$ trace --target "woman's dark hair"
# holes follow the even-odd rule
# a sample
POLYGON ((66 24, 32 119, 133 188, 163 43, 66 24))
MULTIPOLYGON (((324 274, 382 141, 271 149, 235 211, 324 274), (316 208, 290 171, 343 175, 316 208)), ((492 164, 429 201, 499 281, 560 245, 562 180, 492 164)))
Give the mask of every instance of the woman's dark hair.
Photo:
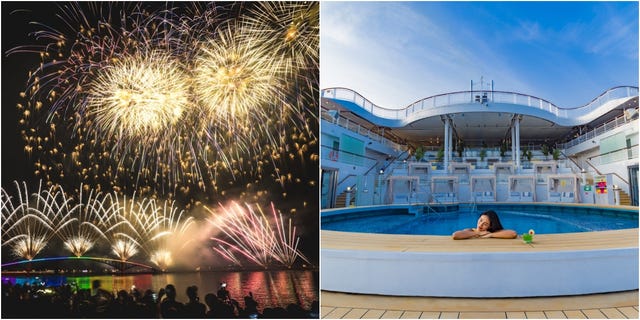
POLYGON ((484 212, 480 215, 486 215, 489 219, 490 225, 488 229, 489 232, 493 232, 498 231, 504 229, 502 225, 496 212, 492 210, 489 210, 484 212))

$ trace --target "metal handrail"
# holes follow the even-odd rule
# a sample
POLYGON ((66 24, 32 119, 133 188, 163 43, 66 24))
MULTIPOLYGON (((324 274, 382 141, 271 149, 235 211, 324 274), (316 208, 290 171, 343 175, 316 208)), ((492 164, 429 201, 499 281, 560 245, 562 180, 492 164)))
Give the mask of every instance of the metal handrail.
POLYGON ((597 127, 592 130, 581 135, 565 143, 559 144, 557 145, 563 149, 567 149, 581 143, 586 142, 600 135, 619 127, 637 120, 638 119, 627 119, 626 115, 621 115, 608 122, 605 123, 597 127))
POLYGON ((625 179, 617 173, 613 172, 603 174, 597 169, 598 168, 589 161, 593 159, 594 158, 598 158, 605 155, 612 154, 618 152, 632 149, 639 146, 636 143, 635 145, 628 147, 622 148, 604 153, 602 154, 591 157, 585 160, 588 165, 593 168, 598 175, 602 175, 611 174, 616 176, 617 177, 628 186, 630 187, 630 183, 625 179))
POLYGON ((401 145, 383 136, 368 129, 363 127, 355 122, 349 121, 349 119, 339 116, 336 118, 329 116, 326 111, 322 111, 321 118, 322 120, 330 122, 336 125, 346 129, 350 131, 372 140, 385 145, 391 148, 397 149, 401 148, 401 145))
POLYGON ((599 171, 589 160, 585 160, 586 163, 595 170, 598 175, 604 175, 611 174, 616 176, 617 177, 628 186, 630 186, 630 183, 623 178, 618 174, 614 172, 604 174, 599 171))
POLYGON ((460 91, 431 96, 417 101, 403 108, 392 109, 381 107, 373 103, 354 90, 342 87, 327 88, 321 91, 322 97, 349 101, 376 116, 389 119, 403 119, 414 113, 424 110, 455 104, 481 102, 490 102, 509 103, 525 105, 547 111, 557 116, 569 117, 569 113, 579 115, 589 113, 612 99, 638 96, 638 87, 626 86, 619 86, 609 89, 585 105, 572 108, 561 108, 544 99, 525 94, 506 91, 489 91, 485 90, 475 91, 460 91))

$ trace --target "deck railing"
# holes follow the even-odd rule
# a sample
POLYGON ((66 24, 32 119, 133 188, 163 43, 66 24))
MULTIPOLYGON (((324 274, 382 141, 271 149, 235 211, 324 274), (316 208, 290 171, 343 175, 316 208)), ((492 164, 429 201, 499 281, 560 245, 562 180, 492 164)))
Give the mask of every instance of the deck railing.
POLYGON ((377 142, 390 147, 396 150, 400 150, 404 147, 362 126, 343 117, 334 117, 325 111, 321 111, 321 118, 332 123, 363 136, 368 138, 373 141, 377 142))
POLYGON ((569 148, 577 145, 581 143, 589 141, 596 138, 598 136, 628 123, 635 121, 637 121, 637 117, 635 118, 631 118, 625 115, 621 115, 612 120, 601 125, 590 131, 575 138, 574 139, 562 144, 558 144, 558 147, 565 150, 569 148))
POLYGON ((419 100, 406 107, 393 109, 381 107, 373 103, 355 91, 347 88, 341 87, 322 89, 322 97, 343 100, 351 102, 370 113, 381 118, 398 120, 407 118, 415 113, 425 110, 465 103, 508 103, 528 106, 546 111, 559 117, 567 118, 581 116, 597 109, 609 101, 621 98, 638 96, 638 87, 620 86, 609 89, 585 105, 573 108, 560 108, 548 101, 537 97, 520 93, 501 91, 464 91, 441 94, 419 100))

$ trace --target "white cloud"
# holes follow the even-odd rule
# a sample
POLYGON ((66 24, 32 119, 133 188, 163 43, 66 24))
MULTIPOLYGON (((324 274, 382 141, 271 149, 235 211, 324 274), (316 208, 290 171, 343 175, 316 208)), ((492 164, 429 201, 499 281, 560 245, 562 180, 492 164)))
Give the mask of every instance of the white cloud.
MULTIPOLYGON (((538 96, 564 107, 578 106, 578 101, 592 98, 601 92, 592 93, 593 97, 577 97, 569 95, 577 80, 589 82, 582 87, 597 87, 595 77, 598 70, 590 70, 591 65, 575 56, 576 48, 588 47, 603 53, 612 48, 614 42, 618 41, 617 50, 635 52, 637 62, 637 39, 629 42, 628 36, 635 32, 618 23, 594 32, 592 21, 568 20, 566 25, 556 24, 552 26, 544 24, 544 19, 534 21, 523 19, 503 21, 489 10, 485 11, 479 22, 460 15, 459 11, 448 12, 448 6, 435 6, 429 3, 357 2, 352 3, 323 3, 321 21, 321 88, 341 86, 354 89, 376 104, 390 108, 403 107, 415 101, 432 95, 469 89, 470 80, 495 80, 496 90, 518 92, 538 96), (490 27, 483 21, 495 21, 490 27), (627 42, 628 50, 619 42, 627 42), (610 38, 601 38, 607 32, 610 38)), ((599 22, 609 19, 603 16, 599 22)))

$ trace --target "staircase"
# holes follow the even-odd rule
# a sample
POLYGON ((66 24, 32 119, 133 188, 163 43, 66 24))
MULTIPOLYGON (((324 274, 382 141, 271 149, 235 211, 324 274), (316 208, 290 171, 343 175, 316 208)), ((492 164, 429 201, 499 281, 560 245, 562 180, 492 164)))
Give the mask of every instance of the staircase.
POLYGON ((631 202, 630 195, 625 192, 626 191, 620 190, 620 205, 625 205, 630 206, 631 204, 631 202))
MULTIPOLYGON (((347 191, 344 191, 336 197, 335 208, 341 208, 349 206, 346 204, 347 191)), ((350 200, 350 204, 349 205, 353 205, 355 201, 354 197, 352 196, 350 200)))

